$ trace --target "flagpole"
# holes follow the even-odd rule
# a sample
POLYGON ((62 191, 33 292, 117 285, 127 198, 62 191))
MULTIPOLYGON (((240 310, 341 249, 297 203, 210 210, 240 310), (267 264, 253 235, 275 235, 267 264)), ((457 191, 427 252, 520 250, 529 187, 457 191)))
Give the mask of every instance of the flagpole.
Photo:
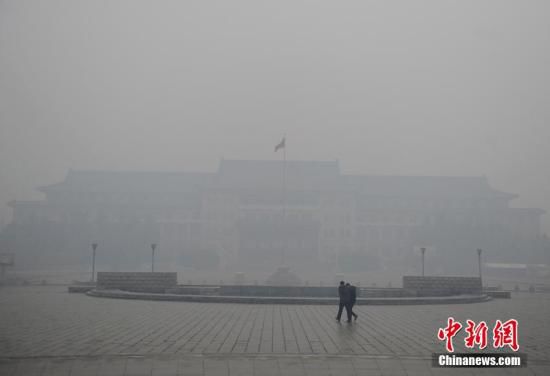
POLYGON ((281 266, 285 265, 286 241, 286 234, 287 236, 286 227, 286 161, 286 134, 283 139, 284 140, 283 151, 283 173, 282 180, 283 178, 282 191, 283 189, 282 196, 282 228, 283 240, 281 258, 281 266))

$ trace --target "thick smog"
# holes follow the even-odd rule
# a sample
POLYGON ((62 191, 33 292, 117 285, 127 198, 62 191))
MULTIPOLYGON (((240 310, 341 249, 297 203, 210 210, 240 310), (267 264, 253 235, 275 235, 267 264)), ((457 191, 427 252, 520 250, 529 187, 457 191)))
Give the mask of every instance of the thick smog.
POLYGON ((550 232, 549 111, 550 5, 540 1, 288 1, 30 1, 0 0, 0 375, 269 375, 548 374, 550 367, 550 332, 545 327, 550 308, 550 232))

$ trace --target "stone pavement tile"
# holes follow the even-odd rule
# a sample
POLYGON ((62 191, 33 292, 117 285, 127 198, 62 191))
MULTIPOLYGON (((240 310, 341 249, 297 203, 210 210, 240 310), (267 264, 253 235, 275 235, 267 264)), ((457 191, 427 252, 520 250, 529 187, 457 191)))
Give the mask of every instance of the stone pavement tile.
POLYGON ((127 358, 105 358, 101 363, 98 371, 98 375, 105 376, 117 376, 124 375, 126 364, 127 358))
POLYGON ((319 358, 307 357, 302 359, 304 369, 306 376, 327 376, 331 375, 331 371, 328 363, 325 358, 319 358))
POLYGON ((506 317, 515 317, 521 322, 520 341, 529 357, 541 360, 550 359, 550 331, 544 326, 550 305, 550 295, 519 295, 510 300, 496 299, 490 302, 470 305, 435 305, 428 310, 422 306, 383 306, 357 307, 362 319, 350 326, 334 324, 334 306, 291 306, 275 305, 257 306, 230 304, 155 302, 120 300, 101 300, 77 294, 67 294, 64 289, 53 287, 41 287, 39 293, 30 287, 1 289, 0 298, 6 303, 0 305, 0 354, 4 356, 44 356, 57 355, 65 357, 89 355, 120 355, 127 353, 157 355, 177 353, 187 357, 192 350, 198 354, 251 353, 257 357, 259 351, 268 353, 337 354, 412 356, 430 356, 434 350, 440 351, 442 347, 435 334, 438 327, 442 326, 449 315, 462 322, 466 318, 489 321, 502 318, 502 312, 506 312, 506 317))
MULTIPOLYGON (((495 369, 489 370, 489 372, 493 371, 498 372, 499 375, 508 376, 513 376, 518 374, 518 368, 498 368, 500 369, 495 369)), ((475 369, 474 368, 472 372, 475 376, 476 372, 475 369)), ((524 371, 520 371, 519 374, 521 375, 525 375, 525 373, 521 373, 524 371)), ((529 373, 530 376, 533 373, 529 373)), ((495 375, 498 373, 493 373, 495 375)), ((487 373, 490 374, 492 374, 491 373, 487 373)))
POLYGON ((460 368, 456 370, 459 371, 464 371, 469 372, 469 375, 480 376, 499 376, 501 375, 506 376, 511 375, 515 375, 516 373, 512 371, 512 373, 510 368, 460 368))
POLYGON ((10 376, 14 375, 17 369, 18 361, 16 360, 0 360, 0 375, 3 376, 10 376))
POLYGON ((287 376, 305 376, 305 370, 301 358, 279 358, 278 361, 281 374, 287 376))
POLYGON ((172 359, 158 358, 153 360, 153 366, 151 376, 172 376, 177 375, 178 371, 178 359, 172 359))
POLYGON ((179 359, 178 364, 178 375, 191 376, 204 376, 204 369, 203 358, 185 358, 179 359))
POLYGON ((385 376, 405 376, 407 375, 406 371, 398 369, 384 369, 375 372, 380 372, 380 375, 385 376))
POLYGON ((42 374, 43 370, 47 364, 46 360, 40 359, 23 359, 19 360, 16 372, 16 375, 34 376, 38 376, 42 374))
POLYGON ((380 370, 383 375, 406 375, 405 369, 403 367, 399 359, 389 358, 378 358, 376 360, 380 370))
POLYGON ((249 375, 253 375, 254 369, 253 360, 248 358, 244 358, 238 357, 240 358, 229 358, 228 361, 229 375, 232 376, 249 375))
POLYGON ((147 376, 151 375, 152 370, 153 366, 153 359, 144 358, 136 357, 129 357, 126 362, 126 366, 124 376, 143 376, 147 375, 147 376))
POLYGON ((546 375, 544 376, 550 375, 550 365, 541 366, 539 365, 534 365, 530 367, 534 374, 538 376, 541 375, 546 375))
POLYGON ((355 368, 353 363, 352 358, 348 357, 331 357, 327 359, 328 364, 330 369, 338 370, 343 369, 351 369, 355 368))
POLYGON ((42 376, 70 376, 72 365, 73 359, 52 359, 47 362, 41 375, 42 376))
POLYGON ((371 369, 358 369, 360 370, 356 370, 356 375, 359 376, 381 376, 385 375, 379 370, 371 369))
MULTIPOLYGON (((533 376, 535 374, 532 369, 525 368, 521 368, 512 367, 508 368, 500 368, 501 372, 502 370, 502 375, 508 376, 523 375, 533 376), (524 372, 529 372, 527 373, 524 372)), ((546 376, 550 374, 549 373, 545 373, 546 376)))
POLYGON ((204 376, 229 376, 229 370, 227 360, 222 358, 218 359, 216 358, 212 359, 208 358, 204 358, 204 376))
POLYGON ((253 360, 253 366, 254 376, 278 376, 283 375, 278 368, 278 364, 277 359, 257 358, 253 360))
POLYGON ((405 373, 408 376, 428 376, 432 375, 430 371, 431 370, 406 370, 405 373))
POLYGON ((429 375, 427 376, 450 375, 470 376, 477 375, 501 375, 505 376, 522 375, 550 375, 550 365, 536 364, 528 368, 448 368, 428 367, 423 359, 373 358, 336 357, 291 357, 285 356, 247 357, 200 356, 183 358, 165 357, 138 358, 134 357, 124 358, 44 359, 40 361, 33 359, 25 359, 21 366, 17 360, 0 361, 0 376, 61 374, 66 375, 69 368, 73 376, 142 374, 163 376, 174 375, 207 376, 212 375, 241 376, 262 375, 317 376, 371 375, 412 376, 429 375), (176 370, 181 365, 183 369, 176 370))
POLYGON ((403 359, 391 357, 387 357, 383 356, 385 357, 378 357, 377 356, 376 361, 380 368, 384 367, 397 368, 403 368, 403 363, 401 361, 406 360, 410 362, 412 361, 409 359, 403 359))
MULTIPOLYGON (((475 369, 474 374, 477 375, 497 375, 499 371, 506 375, 531 376, 539 375, 534 372, 530 367, 525 368, 521 367, 522 368, 503 368, 485 369, 481 370, 475 369), (495 373, 489 373, 493 371, 495 373)), ((544 373, 545 376, 549 375, 549 373, 544 373)))
POLYGON ((405 367, 404 370, 407 375, 430 375, 432 374, 432 370, 431 366, 416 366, 412 367, 405 367))
POLYGON ((420 370, 431 369, 432 367, 432 361, 429 359, 401 359, 397 361, 399 361, 402 369, 407 370, 407 371, 412 370, 420 370))
POLYGON ((327 361, 326 358, 310 357, 305 357, 301 359, 305 370, 310 369, 314 370, 317 369, 329 369, 329 366, 327 361))
POLYGON ((71 372, 71 376, 94 376, 98 375, 99 368, 101 364, 100 359, 95 358, 91 359, 75 359, 72 363, 71 372))
POLYGON ((331 374, 335 375, 344 376, 351 376, 356 375, 355 369, 353 365, 352 358, 329 358, 328 361, 329 367, 331 374))
POLYGON ((460 376, 464 375, 471 376, 473 375, 471 370, 469 369, 444 368, 433 367, 430 371, 430 375, 435 376, 447 376, 460 375, 460 376))
MULTIPOLYGON (((357 376, 358 374, 355 369, 351 368, 347 369, 340 369, 338 370, 330 369, 330 373, 331 375, 344 376, 357 376)), ((363 370, 359 372, 368 372, 365 370, 363 370)), ((378 372, 378 370, 375 371, 378 372)))
POLYGON ((333 375, 330 370, 331 369, 326 368, 324 369, 305 369, 305 375, 308 376, 331 376, 333 375))
POLYGON ((352 360, 354 368, 357 370, 379 370, 379 368, 378 364, 374 358, 353 358, 352 360))
POLYGON ((405 374, 408 376, 429 375, 432 375, 431 370, 430 368, 424 368, 426 369, 419 368, 415 368, 413 369, 407 369, 405 370, 405 374))

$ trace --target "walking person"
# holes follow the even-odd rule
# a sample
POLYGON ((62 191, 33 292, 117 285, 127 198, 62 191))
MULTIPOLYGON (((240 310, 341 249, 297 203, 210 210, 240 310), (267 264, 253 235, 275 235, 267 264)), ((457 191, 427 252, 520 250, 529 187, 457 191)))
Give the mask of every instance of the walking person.
POLYGON ((349 292, 349 303, 348 318, 348 322, 351 322, 351 317, 353 316, 355 321, 357 320, 358 316, 354 311, 353 313, 353 306, 355 305, 356 301, 356 288, 355 286, 350 284, 351 283, 347 283, 346 286, 349 292))
POLYGON ((336 318, 337 321, 340 322, 341 317, 344 307, 346 311, 348 318, 348 322, 350 321, 351 317, 349 312, 350 292, 350 291, 346 286, 344 281, 341 281, 339 287, 338 286, 339 302, 339 307, 338 312, 336 318))

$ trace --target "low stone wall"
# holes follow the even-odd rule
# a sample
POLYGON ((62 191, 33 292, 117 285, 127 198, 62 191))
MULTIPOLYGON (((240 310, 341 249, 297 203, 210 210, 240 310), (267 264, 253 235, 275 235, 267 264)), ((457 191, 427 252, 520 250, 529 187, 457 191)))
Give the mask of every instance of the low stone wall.
POLYGON ((445 296, 465 294, 480 294, 482 290, 481 279, 478 277, 463 277, 425 276, 403 276, 403 289, 414 292, 416 296, 445 296))
MULTIPOLYGON (((180 285, 175 288, 167 290, 167 293, 187 295, 208 295, 231 296, 266 297, 298 297, 321 298, 329 298, 338 297, 338 288, 336 285, 323 287, 317 286, 277 286, 255 285, 231 285, 209 286, 180 285)), ((409 297, 417 296, 414 291, 406 290, 399 288, 375 288, 357 287, 357 297, 379 297, 386 298, 409 297)))
MULTIPOLYGON (((254 297, 284 297, 331 298, 339 296, 337 286, 281 286, 247 285, 195 286, 177 285, 177 273, 123 272, 97 272, 97 289, 102 290, 119 290, 135 292, 166 293, 188 295, 208 295, 254 297)), ((479 277, 403 276, 403 288, 357 288, 357 298, 393 298, 439 296, 448 296, 464 294, 481 294, 481 281, 479 277)))
POLYGON ((368 287, 370 288, 358 288, 358 296, 366 298, 391 298, 412 297, 417 296, 415 292, 411 290, 406 290, 402 288, 374 288, 368 287))
POLYGON ((305 286, 282 286, 248 285, 223 285, 219 287, 219 295, 224 296, 244 296, 267 297, 337 297, 338 293, 337 286, 327 287, 305 286))
POLYGON ((206 286, 178 285, 177 287, 168 289, 166 291, 167 294, 188 295, 220 295, 219 293, 220 287, 216 286, 206 286))
POLYGON ((165 272, 97 272, 97 288, 107 290, 120 290, 136 292, 163 293, 168 289, 173 288, 177 286, 177 273, 165 272))
MULTIPOLYGON (((94 297, 167 301, 176 301, 210 303, 233 303, 256 304, 283 304, 288 305, 292 304, 305 305, 330 305, 337 306, 338 302, 338 297, 284 297, 228 296, 188 295, 167 294, 139 293, 123 291, 97 290, 91 290, 86 294, 94 297)), ((408 305, 431 304, 460 304, 484 302, 489 301, 491 298, 486 295, 461 295, 459 296, 429 297, 380 298, 362 298, 357 300, 356 305, 408 305)))
MULTIPOLYGON (((218 293, 222 296, 242 296, 275 297, 338 297, 338 285, 321 287, 319 286, 272 286, 246 285, 242 286, 238 285, 223 285, 219 287, 218 293)), ((366 288, 356 287, 357 297, 399 297, 416 296, 411 291, 407 291, 400 288, 366 288)))
POLYGON ((95 286, 79 285, 70 285, 72 286, 68 286, 68 292, 71 293, 85 293, 92 290, 96 288, 95 286))
POLYGON ((493 298, 504 299, 510 299, 511 297, 511 292, 509 291, 484 291, 484 295, 485 294, 493 298))

